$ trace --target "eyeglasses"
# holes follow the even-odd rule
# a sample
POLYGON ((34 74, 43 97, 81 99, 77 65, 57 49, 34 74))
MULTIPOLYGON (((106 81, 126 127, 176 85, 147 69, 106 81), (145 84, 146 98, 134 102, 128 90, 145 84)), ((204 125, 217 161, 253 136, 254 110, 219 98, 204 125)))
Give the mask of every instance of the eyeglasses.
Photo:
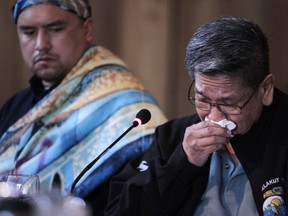
POLYGON ((212 103, 207 101, 201 100, 199 100, 191 96, 191 90, 194 83, 194 81, 193 81, 190 86, 188 92, 188 99, 191 103, 193 105, 198 109, 205 111, 210 111, 212 107, 217 107, 217 109, 225 114, 230 115, 238 115, 242 113, 242 109, 247 105, 255 93, 255 89, 250 96, 245 102, 242 106, 241 106, 237 104, 230 104, 232 105, 217 103, 212 103))

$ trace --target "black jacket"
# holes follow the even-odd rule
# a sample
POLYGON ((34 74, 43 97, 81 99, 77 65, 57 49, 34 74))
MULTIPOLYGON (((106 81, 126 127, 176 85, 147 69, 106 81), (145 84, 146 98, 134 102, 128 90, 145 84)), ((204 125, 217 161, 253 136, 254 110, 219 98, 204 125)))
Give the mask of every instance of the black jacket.
MULTIPOLYGON (((182 140, 187 127, 200 121, 199 116, 195 115, 171 121, 161 126, 156 129, 156 138, 150 149, 143 155, 131 161, 117 176, 112 179, 109 203, 107 210, 106 215, 135 215, 139 216, 180 215, 186 216, 193 214, 207 185, 209 174, 210 159, 203 167, 198 167, 191 164, 187 160, 182 147, 182 140)), ((265 107, 260 118, 245 135, 237 135, 231 139, 231 143, 237 156, 247 175, 251 185, 255 202, 259 215, 264 215, 263 209, 270 210, 272 200, 276 198, 278 207, 283 209, 287 208, 287 200, 288 148, 288 96, 275 88, 274 102, 269 107, 265 107)))

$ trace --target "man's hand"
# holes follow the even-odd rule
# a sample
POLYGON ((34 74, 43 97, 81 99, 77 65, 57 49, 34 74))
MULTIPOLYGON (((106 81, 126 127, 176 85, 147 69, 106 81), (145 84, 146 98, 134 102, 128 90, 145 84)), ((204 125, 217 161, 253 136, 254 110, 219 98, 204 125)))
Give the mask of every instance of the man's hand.
POLYGON ((203 121, 186 128, 183 144, 184 151, 186 154, 189 162, 197 166, 203 166, 206 162, 210 154, 224 147, 224 145, 228 143, 230 138, 233 137, 230 131, 214 123, 207 121, 203 121))

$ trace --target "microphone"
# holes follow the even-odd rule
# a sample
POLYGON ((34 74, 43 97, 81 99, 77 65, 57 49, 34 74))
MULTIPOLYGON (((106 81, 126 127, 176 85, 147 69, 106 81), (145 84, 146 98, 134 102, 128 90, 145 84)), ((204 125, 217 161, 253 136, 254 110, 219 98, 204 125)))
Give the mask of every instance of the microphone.
POLYGON ((127 130, 123 133, 111 144, 96 158, 86 166, 76 178, 73 182, 70 190, 70 194, 73 194, 75 187, 78 182, 89 169, 104 155, 119 141, 131 130, 136 127, 147 123, 151 118, 151 114, 149 110, 145 109, 141 109, 136 115, 132 124, 127 130))
POLYGON ((137 127, 137 126, 145 124, 151 119, 151 115, 150 111, 146 109, 143 109, 141 110, 137 113, 135 118, 133 122, 133 127, 137 127))

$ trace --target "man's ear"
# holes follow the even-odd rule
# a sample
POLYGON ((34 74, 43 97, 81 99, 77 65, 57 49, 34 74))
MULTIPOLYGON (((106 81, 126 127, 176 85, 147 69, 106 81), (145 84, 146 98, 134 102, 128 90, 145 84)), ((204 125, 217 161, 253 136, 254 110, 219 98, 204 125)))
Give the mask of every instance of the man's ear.
POLYGON ((84 22, 85 33, 86 37, 86 41, 91 44, 93 43, 94 37, 94 24, 93 19, 92 17, 88 17, 84 22))
POLYGON ((274 89, 274 78, 273 74, 268 74, 270 75, 267 75, 265 79, 264 79, 260 85, 261 90, 262 94, 262 102, 264 106, 268 106, 272 103, 273 99, 274 89))

